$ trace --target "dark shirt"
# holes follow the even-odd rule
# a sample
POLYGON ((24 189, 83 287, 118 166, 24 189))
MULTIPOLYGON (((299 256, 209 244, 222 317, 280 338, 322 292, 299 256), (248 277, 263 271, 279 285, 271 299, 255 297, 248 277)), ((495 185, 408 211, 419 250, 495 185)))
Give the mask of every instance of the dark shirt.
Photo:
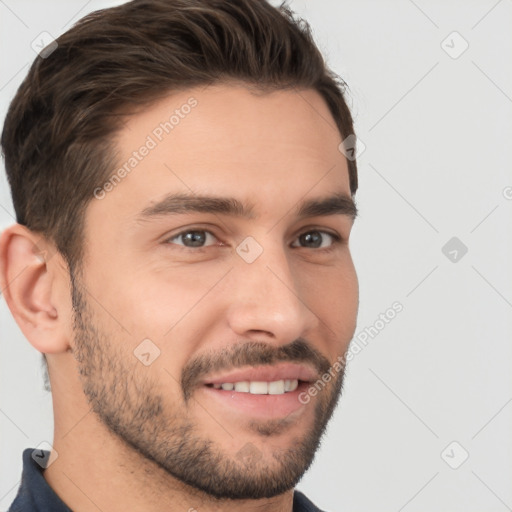
MULTIPOLYGON (((42 473, 43 467, 36 460, 37 455, 44 455, 41 460, 48 460, 50 452, 28 448, 23 451, 23 467, 21 483, 16 496, 8 511, 9 512, 72 512, 70 508, 61 500, 45 480, 42 473), (34 458, 31 456, 34 452, 34 458)), ((322 512, 303 494, 300 491, 294 490, 293 512, 322 512)))

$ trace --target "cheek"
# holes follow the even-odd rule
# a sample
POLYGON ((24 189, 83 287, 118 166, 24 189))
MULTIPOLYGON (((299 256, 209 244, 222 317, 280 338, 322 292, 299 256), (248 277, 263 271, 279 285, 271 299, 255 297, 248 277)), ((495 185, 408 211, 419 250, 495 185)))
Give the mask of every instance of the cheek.
POLYGON ((325 339, 331 340, 329 344, 329 353, 333 349, 332 345, 336 346, 333 355, 338 354, 341 348, 346 349, 355 332, 357 319, 359 300, 359 288, 357 275, 350 256, 348 255, 339 265, 324 268, 315 272, 304 284, 305 302, 321 319, 320 327, 325 329, 325 339))
POLYGON ((331 321, 332 329, 336 334, 339 340, 343 340, 344 344, 348 345, 348 343, 354 334, 356 326, 358 309, 358 285, 356 276, 348 278, 340 279, 339 286, 333 286, 330 293, 326 293, 325 300, 325 306, 328 310, 331 321))
POLYGON ((210 310, 216 295, 216 285, 226 272, 222 265, 212 266, 205 265, 197 266, 191 265, 180 269, 147 267, 140 271, 132 271, 129 279, 119 279, 115 294, 108 299, 113 304, 115 314, 131 334, 132 340, 148 338, 161 341, 166 347, 185 326, 194 326, 194 332, 206 323, 205 311, 210 310))
POLYGON ((338 297, 338 303, 337 312, 333 313, 338 315, 339 320, 339 324, 338 328, 344 341, 346 341, 347 347, 349 342, 352 338, 355 332, 357 320, 359 301, 359 290, 357 277, 354 269, 354 272, 345 276, 339 289, 337 292, 338 297))

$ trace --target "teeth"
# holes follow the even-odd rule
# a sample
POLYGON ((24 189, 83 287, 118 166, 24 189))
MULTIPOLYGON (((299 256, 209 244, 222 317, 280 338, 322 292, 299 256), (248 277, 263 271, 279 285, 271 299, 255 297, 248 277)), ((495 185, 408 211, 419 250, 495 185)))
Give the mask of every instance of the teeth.
POLYGON ((284 385, 284 380, 279 380, 281 381, 277 381, 268 383, 268 393, 271 394, 284 394, 285 390, 284 385))
POLYGON ((250 391, 248 391, 252 394, 268 394, 268 384, 267 382, 263 382, 253 381, 254 382, 250 382, 250 391))
POLYGON ((261 381, 243 381, 232 383, 213 384, 213 388, 232 391, 255 394, 265 394, 278 395, 293 391, 298 387, 298 379, 287 379, 285 380, 281 380, 269 382, 261 381))
POLYGON ((240 392, 250 392, 250 385, 249 381, 241 381, 243 382, 239 382, 235 383, 234 388, 235 391, 240 392))
POLYGON ((298 380, 296 379, 292 380, 287 381, 289 383, 288 385, 288 389, 286 389, 286 382, 285 383, 285 391, 294 391, 298 386, 298 380))

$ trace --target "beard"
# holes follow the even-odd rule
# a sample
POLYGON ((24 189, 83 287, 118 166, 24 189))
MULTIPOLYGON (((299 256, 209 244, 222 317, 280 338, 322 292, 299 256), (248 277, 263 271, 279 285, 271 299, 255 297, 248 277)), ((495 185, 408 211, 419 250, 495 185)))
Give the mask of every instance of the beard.
MULTIPOLYGON (((84 393, 93 411, 107 428, 125 444, 181 482, 214 498, 235 500, 271 498, 294 488, 311 464, 342 392, 344 369, 317 395, 312 426, 304 430, 303 435, 289 439, 288 448, 276 450, 269 456, 264 457, 255 445, 248 443, 235 455, 229 454, 211 437, 198 431, 197 425, 189 416, 188 405, 201 378, 214 370, 234 368, 247 365, 271 364, 283 361, 313 363, 321 377, 332 366, 325 357, 301 339, 280 347, 258 342, 239 344, 219 352, 215 356, 203 355, 193 359, 182 368, 180 383, 182 397, 162 392, 162 383, 149 371, 141 372, 142 365, 132 355, 128 344, 111 343, 113 336, 100 328, 85 298, 85 291, 76 276, 71 273, 74 330, 74 352, 84 393)), ((292 420, 286 418, 267 421, 251 421, 248 427, 263 439, 284 433, 292 420)))

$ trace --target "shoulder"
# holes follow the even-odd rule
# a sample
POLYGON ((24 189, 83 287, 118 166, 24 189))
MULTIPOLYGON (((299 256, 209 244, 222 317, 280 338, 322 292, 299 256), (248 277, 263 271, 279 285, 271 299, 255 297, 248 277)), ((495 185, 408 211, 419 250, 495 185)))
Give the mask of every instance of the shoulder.
POLYGON ((301 491, 295 490, 294 493, 293 508, 293 512, 324 512, 314 505, 301 491))
POLYGON ((7 512, 72 512, 70 510, 47 483, 43 475, 43 471, 50 457, 50 452, 45 450, 31 448, 27 448, 22 453, 23 465, 21 482, 14 500, 10 506, 7 512))

